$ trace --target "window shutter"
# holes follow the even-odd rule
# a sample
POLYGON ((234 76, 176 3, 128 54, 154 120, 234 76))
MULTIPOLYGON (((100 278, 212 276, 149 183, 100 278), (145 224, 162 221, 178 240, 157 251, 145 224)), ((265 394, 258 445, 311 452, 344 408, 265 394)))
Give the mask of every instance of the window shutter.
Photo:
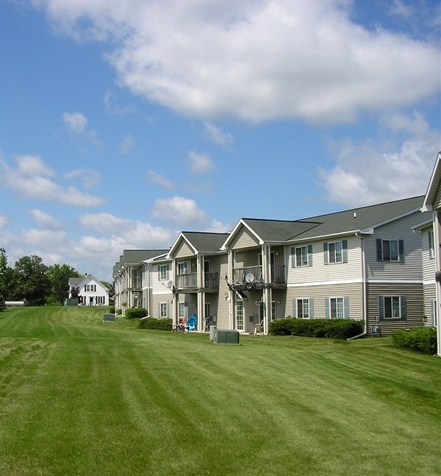
POLYGON ((293 318, 297 318, 297 299, 292 299, 292 316, 293 318))
POLYGON ((347 243, 347 240, 342 240, 342 258, 344 263, 347 263, 348 261, 347 243))
POLYGON ((311 298, 309 300, 309 317, 310 319, 314 319, 314 300, 315 299, 311 298))
POLYGON ((168 263, 166 266, 166 278, 168 281, 169 277, 169 271, 170 269, 168 263))
POLYGON ((164 317, 169 318, 169 301, 167 301, 166 304, 166 316, 164 317))
POLYGON ((324 252, 324 263, 325 265, 329 264, 328 257, 328 244, 326 241, 323 246, 324 252))
POLYGON ((398 240, 399 246, 399 261, 403 263, 404 263, 404 241, 402 240, 398 240))
POLYGON ((163 317, 161 315, 161 303, 158 303, 158 318, 159 318, 163 317))
POLYGON ((382 240, 380 239, 376 239, 377 257, 377 261, 383 261, 382 244, 382 240))
POLYGON ((379 320, 383 320, 384 318, 384 298, 383 296, 379 296, 378 299, 378 316, 379 320))
POLYGON ((401 312, 401 319, 406 320, 407 318, 407 301, 405 296, 401 296, 400 298, 401 312))
POLYGON ((325 318, 328 319, 330 318, 329 300, 329 298, 325 298, 325 318))
POLYGON ((344 297, 344 317, 345 319, 349 319, 349 297, 345 296, 347 297, 344 297))
POLYGON ((162 280, 161 279, 161 266, 158 266, 158 281, 162 280))
POLYGON ((293 248, 295 247, 291 248, 291 266, 292 268, 296 267, 296 261, 295 248, 293 248))
POLYGON ((308 255, 307 260, 308 258, 308 266, 313 266, 313 247, 312 245, 308 245, 308 255))

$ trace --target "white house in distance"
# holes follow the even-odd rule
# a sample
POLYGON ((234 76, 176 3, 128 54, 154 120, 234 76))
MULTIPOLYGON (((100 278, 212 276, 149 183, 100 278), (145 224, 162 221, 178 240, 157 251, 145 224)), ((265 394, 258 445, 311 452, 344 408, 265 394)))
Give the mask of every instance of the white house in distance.
POLYGON ((92 274, 88 274, 81 278, 69 278, 69 299, 75 298, 78 294, 79 301, 79 305, 88 306, 109 306, 109 290, 96 278, 92 274))

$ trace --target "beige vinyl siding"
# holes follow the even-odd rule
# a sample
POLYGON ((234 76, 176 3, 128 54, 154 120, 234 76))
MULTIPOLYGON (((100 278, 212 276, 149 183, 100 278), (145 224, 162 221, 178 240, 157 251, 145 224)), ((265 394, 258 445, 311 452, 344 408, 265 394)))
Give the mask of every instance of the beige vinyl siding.
POLYGON ((231 249, 238 249, 259 246, 259 243, 256 237, 250 233, 250 231, 243 226, 237 233, 230 246, 231 249))
POLYGON ((158 309, 159 303, 164 302, 168 302, 169 314, 168 318, 172 318, 172 296, 170 292, 168 295, 164 294, 162 295, 156 294, 152 296, 151 303, 151 317, 155 318, 159 318, 158 311, 158 309))
POLYGON ((417 212, 411 215, 377 228, 374 234, 365 237, 365 248, 367 267, 367 276, 368 280, 383 280, 422 281, 422 268, 421 237, 419 233, 414 233, 411 228, 421 222, 421 213, 417 212), (398 240, 402 239, 404 243, 404 263, 400 262, 377 261, 376 239, 389 240, 398 240))
POLYGON ((261 251, 261 247, 250 250, 246 251, 238 251, 234 253, 234 268, 240 268, 248 266, 259 266, 259 255, 261 251))
POLYGON ((287 316, 292 316, 292 299, 314 299, 314 319, 322 319, 326 317, 325 312, 325 298, 334 297, 349 297, 349 318, 359 320, 363 319, 363 288, 362 283, 356 283, 338 284, 334 284, 330 283, 318 285, 295 286, 287 289, 286 310, 287 316))
POLYGON ((430 281, 434 281, 435 271, 435 258, 431 258, 430 255, 428 233, 429 229, 428 229, 424 229, 421 236, 422 240, 422 249, 423 281, 425 282, 430 281))
POLYGON ((307 283, 321 283, 337 281, 351 281, 356 280, 361 281, 362 277, 362 263, 361 238, 354 236, 350 236, 336 239, 332 239, 296 245, 291 245, 286 247, 287 259, 287 286, 307 283), (343 240, 347 241, 347 263, 337 263, 325 264, 324 242, 329 243, 343 240), (296 247, 308 245, 312 245, 312 266, 308 266, 292 267, 292 261, 291 250, 296 247))
POLYGON ((423 291, 423 284, 401 283, 384 284, 378 283, 372 283, 367 285, 368 303, 368 326, 376 325, 380 326, 382 336, 388 335, 394 330, 406 328, 419 327, 423 325, 424 308, 423 291), (376 321, 379 314, 378 299, 379 296, 406 296, 407 319, 387 319, 376 321))
POLYGON ((194 251, 188 244, 185 240, 182 240, 174 254, 174 258, 178 258, 176 259, 183 258, 193 256, 195 255, 194 251))
MULTIPOLYGON (((227 281, 222 278, 228 274, 228 268, 227 261, 225 255, 225 262, 220 263, 219 271, 220 275, 219 290, 219 295, 217 311, 217 327, 221 329, 229 329, 229 302, 227 298, 229 297, 229 289, 227 285, 227 281)), ((206 298, 207 300, 209 295, 208 294, 206 298)))
POLYGON ((433 311, 432 306, 432 302, 436 300, 436 284, 435 282, 431 284, 424 284, 424 316, 428 319, 424 322, 426 327, 432 327, 432 315, 433 311))

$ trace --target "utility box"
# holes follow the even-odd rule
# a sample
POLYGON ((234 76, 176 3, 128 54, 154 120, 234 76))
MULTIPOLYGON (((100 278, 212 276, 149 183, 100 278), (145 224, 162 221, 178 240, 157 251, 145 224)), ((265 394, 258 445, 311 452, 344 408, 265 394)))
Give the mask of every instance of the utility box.
POLYGON ((77 299, 79 298, 69 298, 65 300, 65 306, 68 307, 78 307, 79 300, 77 299))
POLYGON ((115 314, 111 313, 104 313, 103 323, 104 322, 110 322, 115 321, 115 314))
POLYGON ((235 330, 217 330, 215 333, 214 339, 214 343, 219 343, 234 344, 238 345, 239 343, 239 332, 235 330))
POLYGON ((217 326, 210 326, 210 341, 214 341, 215 339, 216 334, 217 330, 217 326))

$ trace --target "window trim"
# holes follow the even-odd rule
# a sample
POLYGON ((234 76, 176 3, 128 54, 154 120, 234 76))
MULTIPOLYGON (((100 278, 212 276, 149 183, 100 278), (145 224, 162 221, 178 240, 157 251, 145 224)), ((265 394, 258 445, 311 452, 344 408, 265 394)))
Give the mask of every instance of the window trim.
POLYGON ((429 230, 428 233, 428 243, 429 255, 429 259, 434 259, 435 257, 434 238, 434 234, 433 230, 429 230))
POLYGON ((405 260, 404 255, 404 240, 400 239, 388 239, 376 238, 377 262, 404 263, 405 260), (391 242, 397 242, 397 259, 390 259, 391 242), (389 243, 389 257, 384 258, 385 252, 385 243, 389 243))
POLYGON ((312 298, 304 298, 298 297, 300 298, 293 298, 292 303, 292 310, 293 316, 294 318, 303 319, 314 319, 314 299, 312 298), (307 306, 308 317, 304 317, 303 314, 304 305, 306 302, 307 306), (300 301, 302 304, 302 316, 299 316, 298 308, 299 304, 300 301))
POLYGON ((298 267, 308 267, 313 266, 313 247, 311 243, 310 245, 300 246, 291 248, 291 267, 295 268, 298 267), (298 264, 297 255, 297 250, 300 250, 300 264, 298 264), (303 249, 306 249, 306 259, 307 260, 303 261, 303 252, 302 254, 303 249))
MULTIPOLYGON (((386 296, 378 296, 378 316, 379 320, 387 320, 385 321, 394 320, 407 320, 407 301, 406 296, 392 295, 386 296), (398 304, 399 316, 395 317, 394 316, 390 317, 385 317, 386 305, 385 299, 393 299, 395 298, 399 298, 398 304)), ((391 300, 391 309, 393 309, 392 302, 391 300)))
POLYGON ((324 259, 324 265, 332 265, 346 263, 348 262, 348 240, 335 240, 337 241, 327 242, 323 243, 324 259), (331 256, 330 245, 334 245, 337 243, 341 243, 341 260, 331 260, 331 256))
POLYGON ((161 264, 163 265, 158 265, 158 280, 161 281, 165 281, 169 279, 169 275, 170 269, 169 264, 161 264), (165 273, 165 277, 163 277, 163 270, 165 273))
POLYGON ((349 319, 350 314, 349 313, 349 296, 331 296, 325 298, 325 318, 330 319, 349 319), (331 317, 332 309, 332 300, 336 299, 336 311, 338 308, 338 300, 342 299, 342 308, 343 314, 340 318, 340 316, 331 317))

